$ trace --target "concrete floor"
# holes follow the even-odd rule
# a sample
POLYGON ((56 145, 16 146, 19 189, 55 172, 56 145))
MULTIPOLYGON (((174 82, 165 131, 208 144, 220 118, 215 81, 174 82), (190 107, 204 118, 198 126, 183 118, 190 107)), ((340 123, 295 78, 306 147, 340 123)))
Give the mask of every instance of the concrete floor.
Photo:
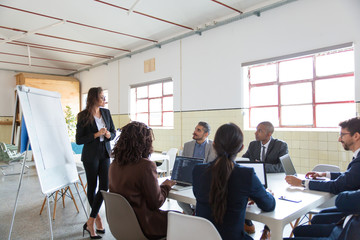
MULTIPOLYGON (((50 239, 50 232, 47 208, 46 204, 42 215, 39 215, 40 210, 44 199, 37 176, 35 167, 32 162, 28 162, 29 168, 26 174, 24 174, 19 196, 15 219, 12 232, 11 239, 32 239, 37 240, 46 239, 50 239)), ((80 212, 78 214, 71 198, 66 198, 64 209, 61 201, 57 201, 56 216, 52 223, 54 239, 89 239, 89 234, 85 232, 85 236, 82 235, 82 227, 87 219, 74 187, 71 188, 74 195, 80 212)), ((0 240, 8 239, 8 236, 17 192, 19 184, 19 175, 13 175, 5 176, 0 173, 0 240)), ((99 213, 103 219, 106 233, 102 235, 104 240, 110 240, 115 239, 109 230, 106 220, 104 203, 99 213)), ((175 200, 165 201, 162 209, 166 210, 170 209, 180 211, 180 209, 175 200)), ((251 235, 255 239, 259 239, 263 228, 263 224, 254 221, 256 228, 256 233, 251 235)), ((17 165, 7 168, 6 172, 20 171, 20 165, 17 165)), ((290 226, 285 226, 284 236, 289 236, 290 232, 290 226)), ((54 201, 50 201, 51 214, 53 213, 54 201)), ((85 202, 85 195, 83 191, 80 191, 80 195, 85 202)))

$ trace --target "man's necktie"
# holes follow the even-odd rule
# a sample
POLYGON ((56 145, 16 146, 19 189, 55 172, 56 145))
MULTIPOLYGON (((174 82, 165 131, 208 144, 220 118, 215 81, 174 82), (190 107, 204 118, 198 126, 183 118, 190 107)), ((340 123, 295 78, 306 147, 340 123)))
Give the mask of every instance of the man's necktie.
POLYGON ((265 160, 265 156, 266 158, 265 153, 266 155, 265 150, 265 146, 262 146, 262 156, 261 161, 264 162, 265 160))

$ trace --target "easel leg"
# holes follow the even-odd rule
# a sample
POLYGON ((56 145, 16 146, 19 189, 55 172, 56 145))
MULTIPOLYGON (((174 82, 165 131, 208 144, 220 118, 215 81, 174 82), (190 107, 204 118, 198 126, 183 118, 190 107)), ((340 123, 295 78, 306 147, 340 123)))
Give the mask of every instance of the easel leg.
MULTIPOLYGON (((53 240, 53 235, 52 226, 52 222, 50 209, 49 196, 47 196, 47 204, 48 212, 49 224, 50 228, 51 240, 53 240)), ((55 208, 54 211, 55 213, 55 208)))
POLYGON ((76 189, 77 193, 79 197, 79 199, 81 203, 85 213, 87 220, 89 217, 87 211, 80 195, 80 193, 76 184, 75 182, 74 185, 76 189))
POLYGON ((8 239, 9 240, 11 239, 11 235, 16 211, 18 200, 20 190, 23 177, 25 165, 25 160, 26 160, 29 147, 29 141, 27 145, 27 150, 24 156, 23 161, 21 172, 19 179, 19 184, 16 196, 14 207, 12 219, 9 232, 8 239))

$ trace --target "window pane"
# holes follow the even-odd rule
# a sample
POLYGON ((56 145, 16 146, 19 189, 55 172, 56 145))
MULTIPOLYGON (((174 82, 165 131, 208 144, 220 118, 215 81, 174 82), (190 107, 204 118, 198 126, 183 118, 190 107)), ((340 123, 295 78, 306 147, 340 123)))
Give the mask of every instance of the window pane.
POLYGON ((173 97, 164 97, 163 100, 163 111, 172 111, 173 109, 173 97))
POLYGON ((281 105, 288 104, 311 103, 312 103, 312 87, 311 83, 302 83, 300 84, 294 84, 281 86, 281 91, 280 89, 281 95, 281 105))
POLYGON ((151 113, 156 112, 161 112, 161 99, 159 98, 155 99, 151 99, 149 100, 150 102, 150 111, 151 113))
POLYGON ((250 93, 250 105, 253 106, 260 106, 273 105, 277 105, 278 103, 278 89, 276 85, 275 85, 270 86, 256 87, 251 88, 250 93))
POLYGON ((159 84, 155 84, 149 85, 149 96, 150 98, 155 97, 161 97, 162 95, 162 83, 157 83, 159 84))
POLYGON ((313 124, 313 110, 312 105, 305 105, 301 106, 286 106, 281 108, 281 113, 282 125, 287 126, 312 126, 313 124))
POLYGON ((313 77, 313 62, 312 58, 307 58, 295 59, 295 60, 280 62, 279 67, 279 81, 282 82, 286 82, 298 80, 309 79, 313 77))
POLYGON ((343 52, 323 55, 316 57, 316 72, 317 76, 323 76, 336 74, 353 72, 354 70, 354 52, 352 51, 345 51, 347 52, 343 52))
POLYGON ((146 125, 150 124, 148 122, 148 114, 137 114, 137 121, 145 123, 146 125))
POLYGON ((174 113, 172 112, 168 112, 170 113, 163 113, 163 126, 172 127, 174 124, 174 113))
POLYGON ((138 100, 137 103, 137 112, 148 112, 148 99, 143 99, 145 100, 138 100))
POLYGON ((279 126, 278 113, 278 108, 276 107, 268 107, 266 108, 251 108, 250 111, 251 121, 250 126, 252 127, 256 127, 260 122, 265 121, 270 121, 275 127, 279 126))
POLYGON ((338 124, 342 121, 352 118, 356 116, 356 108, 355 103, 347 103, 345 104, 331 104, 317 105, 316 108, 316 112, 317 116, 316 121, 317 127, 338 127, 338 124))
POLYGON ((173 83, 172 81, 170 82, 165 82, 163 85, 164 89, 163 90, 164 93, 162 94, 167 95, 173 94, 173 83))
POLYGON ((315 82, 315 96, 316 102, 324 102, 345 101, 351 101, 355 99, 355 91, 350 89, 354 89, 355 85, 354 81, 354 77, 344 77, 342 78, 338 78, 322 80, 319 80, 315 82))
POLYGON ((161 113, 150 113, 150 126, 161 126, 161 113))
POLYGON ((148 95, 148 87, 146 86, 141 87, 136 88, 137 90, 137 98, 146 98, 148 95))
POLYGON ((250 68, 250 83, 253 84, 264 83, 268 82, 272 82, 276 81, 276 65, 274 64, 267 64, 269 65, 258 66, 250 68))

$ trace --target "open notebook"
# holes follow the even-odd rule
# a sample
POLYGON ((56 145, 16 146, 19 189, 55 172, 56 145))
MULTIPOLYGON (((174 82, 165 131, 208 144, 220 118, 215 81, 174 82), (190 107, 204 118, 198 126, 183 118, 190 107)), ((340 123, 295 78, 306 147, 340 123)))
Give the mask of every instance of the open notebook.
POLYGON ((194 166, 200 163, 203 163, 203 159, 199 158, 186 157, 182 156, 176 156, 174 166, 172 171, 171 180, 174 180, 178 183, 171 188, 174 190, 182 190, 193 187, 192 186, 192 173, 194 166))

